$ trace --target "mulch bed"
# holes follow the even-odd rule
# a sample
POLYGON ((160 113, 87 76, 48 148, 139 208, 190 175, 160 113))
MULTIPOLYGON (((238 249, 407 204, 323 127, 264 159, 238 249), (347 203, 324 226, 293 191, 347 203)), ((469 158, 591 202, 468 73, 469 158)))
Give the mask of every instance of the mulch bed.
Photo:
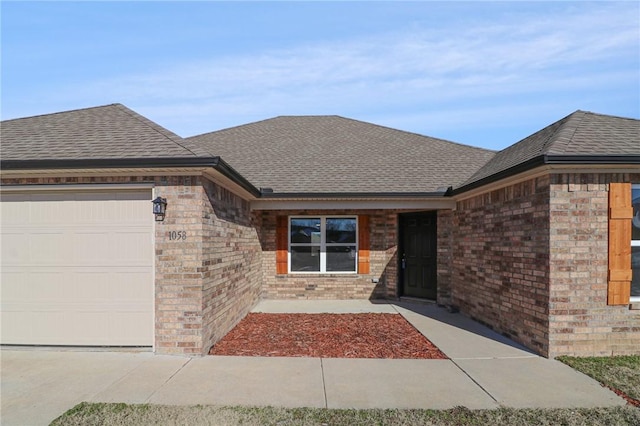
POLYGON ((640 400, 631 397, 624 392, 622 391, 607 385, 602 384, 602 386, 606 387, 615 393, 619 396, 626 400, 627 404, 636 407, 640 408, 640 400))
POLYGON ((210 355, 289 357, 356 358, 429 359, 448 359, 445 355, 399 314, 366 313, 362 314, 281 314, 251 313, 209 351, 210 355))

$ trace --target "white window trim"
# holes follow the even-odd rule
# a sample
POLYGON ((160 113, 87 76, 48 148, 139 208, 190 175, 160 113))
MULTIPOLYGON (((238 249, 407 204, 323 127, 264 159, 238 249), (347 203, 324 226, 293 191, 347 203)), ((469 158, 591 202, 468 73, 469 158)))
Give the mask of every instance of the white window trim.
MULTIPOLYGON (((631 296, 630 298, 630 302, 632 303, 636 303, 640 302, 640 296, 631 296)), ((632 238, 631 243, 631 247, 640 247, 640 240, 633 240, 632 238)), ((632 184, 632 194, 634 189, 636 190, 640 190, 640 184, 632 184)), ((632 200, 633 200, 633 196, 632 195, 632 200)))
MULTIPOLYGON (((359 224, 357 215, 297 215, 288 217, 288 226, 287 231, 288 237, 288 245, 287 249, 288 259, 288 274, 314 275, 322 274, 325 275, 332 275, 343 274, 354 275, 358 273, 359 243, 359 224), (320 271, 292 271, 291 266, 291 219, 311 219, 319 218, 321 222, 320 263, 320 271), (343 218, 354 219, 356 224, 355 237, 355 243, 331 243, 330 246, 356 246, 356 252, 354 271, 326 271, 326 219, 343 218)), ((295 246, 316 246, 319 244, 311 243, 294 243, 295 246)))

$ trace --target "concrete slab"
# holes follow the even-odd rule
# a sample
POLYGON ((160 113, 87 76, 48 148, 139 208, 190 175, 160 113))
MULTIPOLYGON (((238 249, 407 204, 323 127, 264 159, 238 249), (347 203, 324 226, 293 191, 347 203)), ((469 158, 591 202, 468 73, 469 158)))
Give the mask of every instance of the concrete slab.
POLYGON ((460 367, 502 405, 517 408, 532 408, 537 407, 544 408, 603 407, 625 405, 625 401, 614 393, 587 376, 574 370, 558 361, 541 358, 500 359, 459 359, 455 361, 460 367))
POLYGON ((466 375, 451 360, 408 360, 372 359, 322 359, 328 408, 413 408, 446 409, 458 406, 465 406, 472 409, 497 408, 498 404, 466 375))
POLYGON ((448 356, 453 359, 464 358, 499 358, 538 357, 530 350, 491 330, 487 327, 459 313, 449 313, 446 309, 433 305, 425 305, 399 303, 395 304, 398 312, 418 330, 448 356))
POLYGON ((193 358, 176 356, 155 355, 139 365, 124 376, 93 396, 88 399, 89 402, 118 402, 134 404, 146 403, 156 391, 187 364, 193 358))
POLYGON ((1 355, 2 370, 1 375, 1 413, 3 425, 47 425, 54 419, 78 403, 88 400, 91 396, 119 380, 146 360, 154 356, 150 353, 65 352, 41 351, 12 351, 2 350, 1 355))
POLYGON ((397 313, 392 304, 385 301, 353 300, 261 300, 251 312, 274 313, 393 313, 397 313))
POLYGON ((149 352, 100 352, 49 350, 19 350, 3 348, 1 352, 1 425, 45 425, 80 402, 87 401, 189 405, 200 404, 302 407, 357 408, 420 408, 437 409, 464 406, 471 408, 492 408, 501 405, 512 407, 584 407, 624 405, 625 401, 586 376, 559 362, 538 357, 513 342, 460 314, 452 314, 434 305, 372 303, 365 301, 270 301, 259 304, 258 310, 273 312, 399 312, 452 359, 448 360, 337 359, 302 358, 216 357, 193 358, 156 355, 149 352))
POLYGON ((209 404, 218 405, 239 405, 262 406, 269 405, 285 407, 325 407, 322 370, 319 358, 239 357, 209 356, 192 360, 177 374, 161 387, 149 398, 148 403, 179 405, 209 404))

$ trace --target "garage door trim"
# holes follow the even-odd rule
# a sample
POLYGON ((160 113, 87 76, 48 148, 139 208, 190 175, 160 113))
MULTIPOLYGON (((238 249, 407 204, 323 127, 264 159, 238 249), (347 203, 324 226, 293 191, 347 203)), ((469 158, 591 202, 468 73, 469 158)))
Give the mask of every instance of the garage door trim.
MULTIPOLYGON (((146 293, 149 301, 144 311, 149 312, 150 325, 151 329, 145 332, 150 337, 143 339, 147 342, 141 345, 155 347, 155 257, 155 223, 150 202, 155 195, 155 185, 151 183, 119 183, 117 184, 46 184, 24 185, 3 185, 0 189, 0 194, 18 194, 55 193, 68 192, 73 200, 73 194, 88 193, 113 193, 113 200, 119 199, 117 193, 126 193, 132 191, 148 192, 149 207, 148 209, 148 218, 142 210, 142 205, 138 204, 137 212, 133 210, 138 223, 146 223, 145 228, 150 235, 141 242, 148 246, 149 254, 139 258, 147 267, 147 278, 142 281, 148 283, 143 287, 139 287, 142 293, 138 292, 141 296, 146 293), (145 288, 149 287, 150 295, 145 288)), ((101 343, 81 345, 70 344, 69 346, 105 346, 101 343)), ((147 200, 147 195, 141 194, 137 201, 147 200)), ((140 346, 136 344, 115 344, 115 346, 140 346)), ((127 223, 126 216, 122 223, 127 223)), ((120 264, 113 264, 116 268, 120 264)), ((147 329, 145 325, 141 330, 147 329)), ((41 344, 34 341, 37 346, 41 344)))

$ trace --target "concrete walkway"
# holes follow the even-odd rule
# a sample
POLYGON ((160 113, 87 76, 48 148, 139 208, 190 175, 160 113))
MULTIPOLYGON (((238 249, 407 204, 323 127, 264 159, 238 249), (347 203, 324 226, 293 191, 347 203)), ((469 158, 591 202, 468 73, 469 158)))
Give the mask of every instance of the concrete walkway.
POLYGON ((327 359, 313 358, 211 357, 194 358, 157 355, 147 352, 106 352, 2 349, 1 358, 1 425, 45 425, 81 401, 140 403, 183 405, 207 404, 218 405, 267 405, 291 407, 366 408, 423 408, 442 409, 463 406, 473 409, 507 407, 585 407, 625 405, 623 400, 591 379, 556 361, 542 358, 460 314, 452 314, 433 305, 372 303, 365 301, 263 301, 253 311, 270 312, 384 312, 401 314, 451 359, 445 360, 327 359))

